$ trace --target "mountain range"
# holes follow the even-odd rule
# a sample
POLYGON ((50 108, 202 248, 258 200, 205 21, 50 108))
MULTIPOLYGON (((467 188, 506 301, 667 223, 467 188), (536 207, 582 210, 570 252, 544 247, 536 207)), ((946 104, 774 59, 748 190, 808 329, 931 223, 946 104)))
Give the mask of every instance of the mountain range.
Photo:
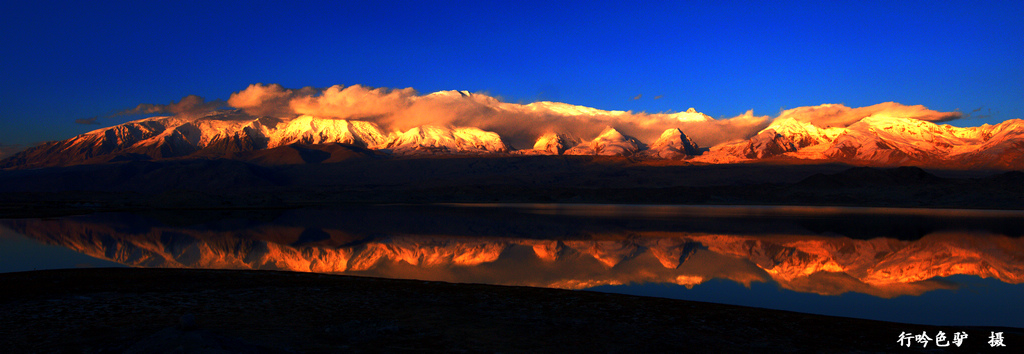
MULTIPOLYGON (((497 133, 470 126, 419 125, 406 130, 388 131, 370 120, 341 119, 302 115, 290 119, 251 115, 240 109, 215 111, 197 116, 170 116, 146 118, 92 131, 66 140, 47 142, 15 154, 0 162, 0 168, 28 168, 189 157, 227 158, 288 145, 343 143, 393 156, 420 155, 588 155, 628 157, 634 159, 678 160, 693 164, 739 163, 755 161, 838 163, 873 166, 912 166, 970 169, 997 169, 1010 170, 1024 168, 1024 120, 1016 119, 993 125, 963 128, 893 115, 871 115, 847 126, 822 127, 792 118, 779 118, 748 139, 730 141, 702 149, 680 128, 666 129, 657 140, 648 144, 609 125, 596 137, 587 141, 570 131, 549 132, 538 137, 531 149, 515 149, 497 133)), ((570 116, 622 113, 552 102, 540 102, 520 107, 570 116)), ((672 116, 680 122, 707 121, 712 119, 691 109, 672 116)))
POLYGON ((996 125, 962 128, 908 118, 870 116, 846 127, 821 128, 810 123, 789 118, 777 120, 749 140, 722 144, 711 149, 707 156, 724 160, 753 160, 781 157, 809 160, 848 162, 856 164, 879 166, 898 166, 905 165, 952 168, 977 168, 1020 169, 1024 164, 1024 120, 1016 119, 1006 121, 996 125))

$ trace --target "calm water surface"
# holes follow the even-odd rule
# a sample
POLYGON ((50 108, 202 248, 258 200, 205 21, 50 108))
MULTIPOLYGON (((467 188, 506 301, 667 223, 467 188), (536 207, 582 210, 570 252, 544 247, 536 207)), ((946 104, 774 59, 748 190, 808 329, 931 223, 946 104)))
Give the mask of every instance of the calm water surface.
POLYGON ((1013 211, 985 211, 813 207, 711 207, 579 205, 434 205, 430 206, 372 206, 325 210, 190 212, 134 214, 112 213, 41 219, 0 219, 0 272, 58 268, 115 266, 286 270, 382 277, 591 290, 723 303, 823 314, 925 324, 1024 327, 1024 242, 1024 213, 1013 211))

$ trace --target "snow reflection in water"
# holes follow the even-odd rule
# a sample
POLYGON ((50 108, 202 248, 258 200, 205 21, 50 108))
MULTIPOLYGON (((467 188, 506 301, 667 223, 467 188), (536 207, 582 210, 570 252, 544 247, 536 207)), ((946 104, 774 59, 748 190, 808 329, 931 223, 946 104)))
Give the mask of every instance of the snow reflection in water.
MULTIPOLYGON (((751 289, 752 284, 772 284, 793 292, 826 295, 857 293, 887 300, 907 294, 917 296, 939 289, 953 290, 963 285, 949 277, 974 276, 1011 284, 1024 283, 1024 240, 1021 236, 1021 212, 845 208, 538 205, 492 206, 367 207, 326 210, 153 214, 103 214, 47 219, 3 220, 0 224, 43 243, 62 246, 91 256, 132 266, 240 269, 264 269, 334 273, 367 276, 576 289, 633 284, 673 284, 691 288, 726 280, 751 289)), ((629 287, 616 287, 611 291, 628 292, 629 287)))

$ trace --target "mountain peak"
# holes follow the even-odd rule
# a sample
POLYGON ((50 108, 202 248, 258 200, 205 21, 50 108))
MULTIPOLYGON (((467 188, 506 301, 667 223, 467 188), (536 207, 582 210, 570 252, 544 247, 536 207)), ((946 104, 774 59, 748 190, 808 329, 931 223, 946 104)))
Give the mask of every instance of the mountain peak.
POLYGON ((601 134, 592 141, 582 143, 566 151, 565 154, 570 155, 594 155, 617 156, 632 156, 646 147, 637 139, 630 136, 624 135, 612 127, 607 127, 601 134))
POLYGON ((684 112, 672 113, 667 115, 681 122, 700 122, 713 121, 714 119, 707 115, 697 111, 691 107, 684 112))
POLYGON ((323 119, 308 115, 304 115, 275 126, 273 131, 266 132, 270 142, 269 146, 273 147, 297 143, 317 144, 334 142, 357 145, 362 147, 375 148, 387 142, 388 137, 375 123, 355 120, 323 119))
POLYGON ((601 140, 609 140, 616 141, 623 140, 626 138, 622 134, 615 129, 611 127, 606 127, 602 132, 597 138, 601 140))
POLYGON ((538 153, 556 155, 561 155, 567 150, 579 144, 580 140, 573 136, 566 134, 547 133, 538 138, 538 139, 534 145, 533 150, 538 153))
POLYGON ((701 154, 696 143, 691 140, 678 128, 671 128, 662 133, 659 139, 649 146, 649 150, 651 155, 662 158, 673 159, 679 159, 688 156, 701 154))
POLYGON ((678 128, 671 128, 666 130, 662 133, 660 137, 663 138, 678 137, 684 135, 682 131, 678 128))
POLYGON ((470 153, 507 152, 508 148, 496 133, 484 131, 474 127, 460 127, 452 128, 426 125, 412 128, 405 132, 397 133, 383 146, 397 153, 470 153))
POLYGON ((444 91, 439 91, 431 93, 422 97, 432 97, 436 98, 440 97, 463 98, 474 96, 471 92, 467 90, 442 90, 444 91))

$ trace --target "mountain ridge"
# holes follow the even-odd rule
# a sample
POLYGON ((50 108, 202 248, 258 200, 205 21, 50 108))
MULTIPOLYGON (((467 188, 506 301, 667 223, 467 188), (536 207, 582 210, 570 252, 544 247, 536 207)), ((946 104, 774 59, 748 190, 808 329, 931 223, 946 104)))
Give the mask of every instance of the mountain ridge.
POLYGON ((812 161, 835 162, 881 167, 912 166, 969 169, 990 169, 1013 170, 1024 168, 1024 120, 1016 119, 1005 121, 999 124, 965 128, 937 124, 911 118, 870 116, 845 127, 822 128, 790 118, 777 120, 749 139, 724 143, 711 148, 711 152, 694 160, 711 163, 738 162, 785 158, 812 161))
MULTIPOLYGON (((387 155, 511 154, 532 155, 599 155, 649 159, 682 160, 687 163, 710 164, 766 161, 827 163, 834 162, 881 167, 912 166, 953 168, 1014 170, 1024 168, 1024 120, 1015 119, 992 125, 964 128, 937 124, 919 119, 879 114, 866 117, 845 126, 820 126, 788 116, 776 119, 751 137, 700 149, 681 128, 666 129, 657 140, 649 145, 609 124, 592 140, 581 139, 572 132, 550 132, 537 137, 532 149, 518 150, 507 144, 500 134, 476 127, 425 124, 402 130, 387 131, 367 120, 326 118, 305 114, 289 119, 252 116, 240 109, 216 111, 195 117, 173 116, 146 118, 88 132, 65 140, 48 142, 20 152, 0 161, 0 168, 13 169, 194 156, 231 158, 239 153, 263 150, 294 144, 322 144, 341 143, 377 151, 387 155)), ((593 114, 626 115, 624 111, 607 111, 555 102, 538 102, 522 107, 558 113, 564 117, 579 117, 593 114)), ((692 109, 669 115, 680 122, 709 121, 713 119, 692 109)), ((471 100, 475 95, 453 91, 436 94, 452 100, 471 100)))

